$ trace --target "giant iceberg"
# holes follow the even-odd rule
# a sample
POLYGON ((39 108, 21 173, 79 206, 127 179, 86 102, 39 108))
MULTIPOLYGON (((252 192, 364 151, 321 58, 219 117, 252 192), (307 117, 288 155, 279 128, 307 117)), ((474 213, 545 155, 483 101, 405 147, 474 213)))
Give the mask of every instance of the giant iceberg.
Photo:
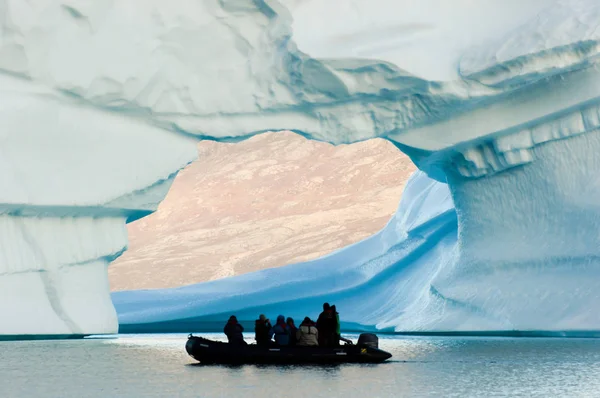
POLYGON ((127 247, 123 224, 154 210, 177 171, 194 158, 193 138, 234 141, 269 130, 294 130, 310 138, 335 143, 349 143, 376 137, 388 138, 423 170, 412 178, 395 218, 376 236, 313 262, 178 289, 116 293, 112 296, 123 330, 182 330, 199 321, 219 321, 232 311, 249 320, 259 311, 280 308, 298 316, 313 312, 326 297, 336 301, 350 325, 398 331, 571 330, 600 329, 600 317, 593 310, 600 302, 597 286, 600 211, 599 207, 600 91, 600 5, 594 0, 471 1, 313 0, 254 0, 193 2, 189 0, 131 2, 46 0, 33 3, 4 1, 0 23, 1 116, 0 179, 3 183, 0 263, 4 319, 15 319, 0 334, 78 334, 115 332, 116 317, 109 300, 105 266, 127 247))

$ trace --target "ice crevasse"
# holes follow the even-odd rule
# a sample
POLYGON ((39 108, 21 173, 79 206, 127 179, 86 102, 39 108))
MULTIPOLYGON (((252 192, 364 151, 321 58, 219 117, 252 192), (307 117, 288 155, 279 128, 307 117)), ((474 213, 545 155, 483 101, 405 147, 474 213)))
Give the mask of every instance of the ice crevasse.
POLYGON ((315 261, 177 289, 122 292, 111 295, 123 330, 184 330, 192 323, 218 321, 232 311, 249 320, 258 312, 278 308, 298 317, 312 311, 326 297, 336 302, 349 326, 400 331, 571 330, 600 329, 598 282, 600 170, 600 73, 598 69, 600 5, 591 0, 477 1, 388 1, 224 1, 154 0, 138 2, 42 0, 32 3, 9 1, 0 2, 0 92, 0 313, 11 321, 0 330, 4 335, 113 333, 117 330, 117 318, 108 289, 106 266, 127 247, 125 223, 155 210, 178 170, 195 158, 195 139, 239 140, 264 131, 291 129, 312 139, 347 144, 375 137, 387 138, 411 157, 421 171, 412 176, 397 213, 384 230, 370 238, 315 261))

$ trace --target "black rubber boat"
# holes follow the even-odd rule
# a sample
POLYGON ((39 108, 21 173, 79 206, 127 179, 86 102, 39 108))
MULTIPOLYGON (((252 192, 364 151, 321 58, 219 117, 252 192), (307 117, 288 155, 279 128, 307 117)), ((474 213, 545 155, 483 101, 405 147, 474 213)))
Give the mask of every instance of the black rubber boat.
POLYGON ((373 334, 361 334, 357 344, 348 344, 333 348, 319 347, 274 346, 264 347, 253 344, 241 346, 211 340, 189 334, 186 346, 187 353, 202 364, 325 364, 348 363, 379 363, 391 358, 391 354, 378 348, 378 337, 373 334))

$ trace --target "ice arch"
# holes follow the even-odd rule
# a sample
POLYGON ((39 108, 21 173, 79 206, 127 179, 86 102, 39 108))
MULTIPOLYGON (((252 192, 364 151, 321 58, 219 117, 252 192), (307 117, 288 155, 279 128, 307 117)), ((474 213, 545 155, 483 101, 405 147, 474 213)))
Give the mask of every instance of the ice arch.
MULTIPOLYGON (((543 295, 533 294, 525 311, 514 315, 511 305, 496 305, 486 291, 489 281, 470 279, 470 290, 452 291, 443 281, 469 281, 461 277, 478 269, 478 260, 500 265, 504 258, 480 259, 476 242, 466 238, 482 232, 488 241, 495 217, 480 218, 478 209, 511 203, 511 189, 531 189, 530 200, 551 191, 538 214, 551 217, 564 211, 563 203, 586 202, 588 226, 595 223, 595 208, 574 193, 559 195, 563 184, 572 182, 571 189, 594 186, 595 180, 584 171, 596 166, 584 148, 594 148, 598 119, 599 74, 597 67, 600 7, 592 0, 541 0, 527 3, 510 1, 499 4, 459 2, 452 17, 468 29, 449 36, 447 19, 420 10, 390 31, 403 33, 416 17, 425 28, 407 36, 408 47, 423 66, 439 65, 419 76, 420 64, 402 65, 402 52, 366 51, 374 59, 316 58, 332 47, 311 48, 301 15, 326 15, 318 2, 303 2, 264 0, 218 1, 152 0, 139 4, 106 0, 94 2, 46 0, 34 3, 6 1, 1 3, 0 58, 2 105, 0 109, 0 180, 4 189, 0 191, 2 251, 0 261, 5 319, 15 319, 1 334, 77 334, 114 332, 118 324, 109 300, 104 267, 127 246, 123 223, 154 210, 176 172, 194 157, 193 137, 231 141, 268 130, 292 129, 312 138, 343 144, 380 136, 391 140, 434 180, 450 182, 459 220, 458 260, 449 264, 419 299, 406 304, 424 314, 434 308, 425 304, 437 300, 471 310, 463 324, 453 324, 435 311, 412 326, 377 316, 361 323, 414 328, 465 328, 514 327, 540 304, 543 295), (566 169, 576 176, 538 183, 534 176, 558 174, 566 169), (481 193, 493 190, 502 195, 489 205, 477 207, 481 193), (91 321, 75 298, 84 297, 98 309, 91 321), (297 14, 296 32, 306 50, 297 47, 290 27, 297 14), (440 36, 447 40, 443 57, 435 58, 440 36), (574 147, 567 157, 558 156, 564 145, 574 147), (536 160, 547 159, 543 174, 536 160), (484 312, 491 323, 480 322, 484 312), (43 326, 31 319, 47 319, 43 326)), ((405 3, 380 0, 378 8, 361 1, 336 3, 355 6, 363 20, 377 22, 405 3)), ((596 318, 583 314, 581 305, 564 311, 565 325, 595 326, 596 318)), ((345 37, 350 50, 362 43, 369 49, 373 43, 361 32, 320 32, 330 38, 345 37)), ((498 214, 524 215, 528 208, 515 206, 498 214)), ((565 254, 593 260, 595 254, 582 250, 565 254)), ((586 279, 585 273, 574 273, 574 281, 586 279)), ((561 235, 575 239, 565 227, 561 235)), ((174 319, 167 310, 164 320, 174 319)))

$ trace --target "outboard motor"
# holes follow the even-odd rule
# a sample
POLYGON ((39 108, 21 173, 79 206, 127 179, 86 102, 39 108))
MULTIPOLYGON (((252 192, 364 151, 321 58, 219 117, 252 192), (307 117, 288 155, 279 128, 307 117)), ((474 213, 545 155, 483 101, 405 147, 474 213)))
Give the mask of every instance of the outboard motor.
POLYGON ((378 338, 375 334, 369 333, 361 333, 359 337, 357 344, 359 346, 366 346, 374 348, 378 348, 378 338))

